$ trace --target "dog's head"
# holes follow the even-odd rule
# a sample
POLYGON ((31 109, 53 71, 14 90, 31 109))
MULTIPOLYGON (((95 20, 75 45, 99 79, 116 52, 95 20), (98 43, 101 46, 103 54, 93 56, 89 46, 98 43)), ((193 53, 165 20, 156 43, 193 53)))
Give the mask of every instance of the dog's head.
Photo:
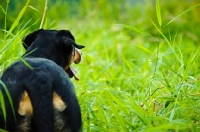
POLYGON ((80 63, 82 54, 80 50, 81 49, 85 47, 76 43, 75 44, 75 39, 71 33, 67 30, 48 30, 40 29, 28 35, 23 39, 23 45, 26 50, 24 57, 28 57, 37 58, 37 57, 49 59, 53 61, 63 68, 68 73, 69 77, 74 77, 77 81, 78 79, 78 78, 76 74, 76 71, 70 66, 73 62, 77 64, 80 63))

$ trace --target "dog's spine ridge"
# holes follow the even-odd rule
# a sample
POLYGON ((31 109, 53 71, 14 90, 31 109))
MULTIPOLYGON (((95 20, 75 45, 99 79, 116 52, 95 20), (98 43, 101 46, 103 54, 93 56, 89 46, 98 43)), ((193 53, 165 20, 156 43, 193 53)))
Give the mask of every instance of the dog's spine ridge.
POLYGON ((33 118, 35 131, 40 132, 53 132, 53 112, 52 97, 53 99, 52 90, 52 84, 49 82, 51 82, 48 77, 41 72, 36 72, 32 74, 36 74, 38 75, 33 75, 30 78, 29 82, 27 82, 26 91, 27 89, 28 94, 30 97, 33 108, 33 118), (38 78, 33 78, 36 77, 38 78))

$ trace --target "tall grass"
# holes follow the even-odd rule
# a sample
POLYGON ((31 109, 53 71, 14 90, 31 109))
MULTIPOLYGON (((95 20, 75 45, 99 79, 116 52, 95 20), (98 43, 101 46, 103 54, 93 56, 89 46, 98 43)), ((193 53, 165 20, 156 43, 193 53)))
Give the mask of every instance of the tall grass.
MULTIPOLYGON (((199 58, 200 50, 198 40, 198 34, 200 31, 196 23, 200 20, 198 17, 191 20, 192 15, 194 17, 199 7, 199 3, 191 4, 184 2, 180 6, 178 2, 171 1, 171 3, 157 0, 155 2, 145 1, 142 4, 131 1, 116 1, 108 2, 103 0, 94 2, 83 0, 76 2, 54 2, 52 7, 50 0, 47 10, 43 28, 66 29, 71 30, 75 37, 77 42, 86 46, 83 50, 83 60, 81 64, 77 65, 73 65, 78 71, 80 78, 79 82, 72 80, 75 86, 77 95, 81 106, 83 121, 83 131, 111 131, 143 131, 147 132, 162 131, 199 131, 200 127, 199 123, 200 117, 200 105, 199 58), (174 7, 179 10, 173 11, 174 7)), ((21 44, 21 40, 25 34, 39 27, 44 6, 38 7, 31 1, 23 4, 23 8, 12 25, 10 29, 2 30, 7 34, 6 39, 1 39, 0 52, 2 71, 23 54, 24 50, 21 44), (35 14, 31 18, 27 18, 27 13, 35 14)))

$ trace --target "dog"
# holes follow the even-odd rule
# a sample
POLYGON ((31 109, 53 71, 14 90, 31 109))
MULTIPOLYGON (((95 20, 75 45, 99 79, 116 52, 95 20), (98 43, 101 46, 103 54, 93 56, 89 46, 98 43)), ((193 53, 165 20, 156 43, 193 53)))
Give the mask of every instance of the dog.
POLYGON ((12 132, 76 132, 81 131, 82 125, 81 110, 75 93, 73 84, 69 79, 73 77, 77 80, 79 79, 75 70, 70 66, 73 62, 77 64, 81 62, 81 54, 80 49, 85 47, 82 45, 76 44, 73 35, 67 30, 49 30, 39 29, 39 30, 32 32, 23 39, 23 45, 26 50, 25 54, 17 61, 6 69, 1 77, 0 84, 0 96, 2 101, 0 101, 0 128, 12 132))

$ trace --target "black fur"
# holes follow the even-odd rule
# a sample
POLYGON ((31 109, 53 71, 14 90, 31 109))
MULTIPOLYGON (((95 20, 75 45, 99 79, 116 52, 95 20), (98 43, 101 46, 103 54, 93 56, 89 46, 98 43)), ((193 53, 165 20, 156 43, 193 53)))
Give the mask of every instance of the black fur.
POLYGON ((14 114, 8 97, 6 91, 2 85, 0 85, 0 92, 2 92, 4 99, 6 111, 6 120, 4 119, 2 110, 0 107, 0 128, 5 129, 11 132, 65 132, 63 131, 77 132, 81 130, 82 123, 80 109, 78 101, 75 94, 73 85, 70 80, 69 77, 64 70, 65 66, 69 63, 71 55, 75 47, 80 49, 84 47, 75 43, 75 39, 68 30, 45 30, 41 29, 32 33, 25 37, 24 41, 24 46, 27 50, 23 57, 24 59, 16 62, 6 69, 1 78, 1 80, 6 86, 12 99, 14 110, 14 114), (18 114, 19 103, 25 89, 30 97, 33 108, 33 115, 27 116, 22 116, 18 114), (63 112, 59 112, 53 109, 52 98, 53 91, 55 92, 60 96, 67 107, 63 112))

